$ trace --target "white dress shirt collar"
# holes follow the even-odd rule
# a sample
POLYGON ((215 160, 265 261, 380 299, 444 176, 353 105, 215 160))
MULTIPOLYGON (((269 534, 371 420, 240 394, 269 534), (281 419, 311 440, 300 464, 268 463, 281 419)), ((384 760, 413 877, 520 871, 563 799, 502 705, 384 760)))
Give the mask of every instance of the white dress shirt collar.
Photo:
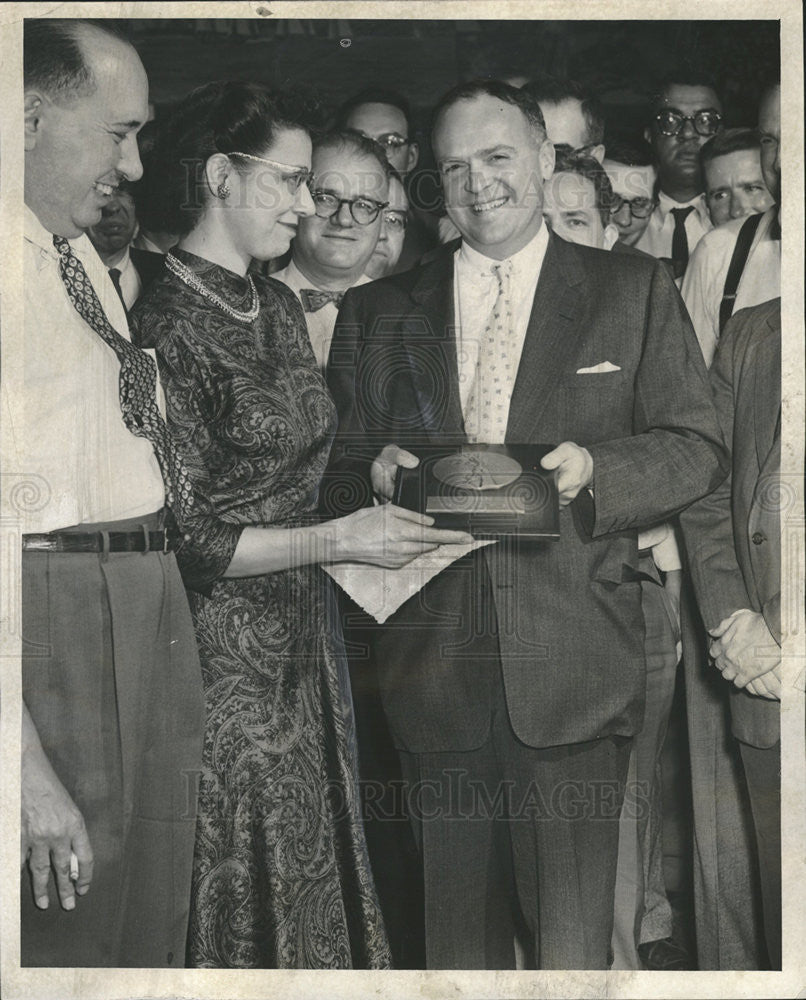
MULTIPOLYGON (((548 227, 542 223, 538 232, 527 245, 508 258, 512 264, 513 279, 517 281, 540 271, 548 244, 548 227)), ((463 239, 457 254, 457 264, 463 273, 469 275, 475 273, 487 275, 492 273, 492 267, 500 261, 485 255, 471 247, 463 239)))
POLYGON ((685 208, 690 206, 694 208, 700 220, 704 224, 710 224, 710 218, 704 193, 700 193, 692 199, 684 202, 677 201, 661 190, 659 193, 658 206, 659 213, 663 222, 672 209, 676 209, 685 208))

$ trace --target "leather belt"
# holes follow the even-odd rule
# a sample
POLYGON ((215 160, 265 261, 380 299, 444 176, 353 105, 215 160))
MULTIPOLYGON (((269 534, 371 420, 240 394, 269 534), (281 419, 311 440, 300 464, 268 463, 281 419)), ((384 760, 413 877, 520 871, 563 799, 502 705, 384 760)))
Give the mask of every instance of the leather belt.
POLYGON ((142 530, 138 531, 59 532, 22 535, 22 551, 34 552, 79 553, 166 552, 170 549, 168 535, 164 529, 153 531, 142 530))

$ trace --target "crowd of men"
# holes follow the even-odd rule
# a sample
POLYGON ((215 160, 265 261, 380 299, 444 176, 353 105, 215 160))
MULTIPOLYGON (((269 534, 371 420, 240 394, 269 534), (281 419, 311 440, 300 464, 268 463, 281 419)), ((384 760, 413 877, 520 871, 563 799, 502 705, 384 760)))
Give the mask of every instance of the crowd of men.
MULTIPOLYGON (((780 559, 778 513, 769 502, 780 466, 780 86, 773 82, 760 94, 757 127, 728 128, 714 81, 683 71, 663 81, 652 96, 643 136, 609 141, 601 102, 572 80, 536 78, 519 89, 491 79, 461 85, 436 104, 431 141, 445 205, 423 207, 413 195, 419 149, 406 99, 381 88, 361 92, 339 109, 313 146, 314 214, 301 219, 289 255, 268 269, 301 299, 314 355, 336 401, 340 421, 329 475, 358 474, 380 502, 390 498, 395 474, 425 442, 553 442, 562 536, 548 551, 497 545, 472 554, 435 577, 386 627, 364 629, 369 653, 353 676, 373 671, 372 697, 355 688, 361 761, 389 760, 382 778, 444 786, 461 769, 460 807, 479 809, 472 788, 511 788, 521 804, 528 789, 579 788, 580 804, 573 821, 555 809, 533 821, 511 814, 411 816, 416 854, 409 854, 392 824, 369 841, 379 890, 399 964, 413 962, 407 923, 419 906, 428 968, 648 968, 780 968, 780 559), (696 956, 680 941, 663 880, 661 757, 681 658, 685 669, 693 803, 696 956), (591 790, 608 783, 621 790, 609 811, 591 790), (381 383, 392 411, 364 406, 381 383), (368 199, 384 204, 379 214, 364 212, 368 199)), ((93 333, 74 298, 59 300, 69 248, 107 293, 99 299, 110 324, 127 340, 126 312, 159 272, 172 240, 148 201, 156 179, 142 172, 135 143, 145 117, 125 86, 103 91, 105 121, 124 123, 118 147, 77 149, 67 126, 97 113, 98 89, 63 104, 38 74, 26 91, 26 324, 30 352, 53 336, 53 315, 71 314, 76 362, 40 395, 35 420, 49 429, 40 472, 83 496, 95 517, 65 508, 28 525, 31 552, 50 551, 51 574, 94 562, 73 604, 31 575, 28 605, 88 621, 98 575, 139 614, 154 616, 153 648, 184 664, 174 691, 155 694, 155 720, 183 736, 189 772, 199 735, 197 667, 187 621, 174 613, 170 629, 146 596, 154 583, 129 554, 41 548, 63 528, 88 521, 119 532, 135 491, 144 515, 160 506, 160 451, 125 426, 117 405, 119 358, 98 338, 90 364, 84 339, 93 333), (79 175, 87 156, 116 189, 90 212, 63 177, 79 175), (73 412, 79 403, 100 418, 88 440, 73 412), (115 469, 109 483, 97 483, 98 469, 115 469), (181 723, 167 709, 180 701, 181 723)), ((61 922, 98 907, 87 932, 110 944, 79 964, 181 964, 181 905, 165 933, 137 920, 151 893, 187 884, 187 844, 175 830, 160 867, 150 861, 169 841, 110 820, 93 862, 86 831, 112 790, 98 779, 90 817, 76 807, 83 783, 65 791, 60 765, 41 748, 54 710, 31 670, 27 682, 23 755, 23 854, 34 880, 22 890, 42 939, 58 938, 61 922)), ((133 48, 89 24, 77 36, 82 57, 96 72, 142 86, 145 76, 133 48)), ((77 651, 81 660, 136 656, 99 615, 95 648, 77 651)), ((122 720, 123 781, 138 787, 122 720)), ((113 697, 101 668, 82 688, 113 697)), ((162 566, 177 574, 171 554, 152 552, 162 566)), ((60 732, 58 745, 68 757, 71 733, 60 732)), ((165 810, 189 794, 172 789, 165 810)), ((41 964, 31 943, 26 964, 41 964)))

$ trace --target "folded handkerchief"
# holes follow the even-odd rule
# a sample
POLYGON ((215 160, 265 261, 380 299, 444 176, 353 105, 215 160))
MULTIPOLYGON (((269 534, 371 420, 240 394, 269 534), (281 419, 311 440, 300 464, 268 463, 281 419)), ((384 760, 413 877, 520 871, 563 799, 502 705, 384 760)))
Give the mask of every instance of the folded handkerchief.
POLYGON ((601 373, 614 372, 622 370, 620 367, 608 361, 605 361, 591 367, 585 367, 578 369, 576 373, 577 375, 601 373))

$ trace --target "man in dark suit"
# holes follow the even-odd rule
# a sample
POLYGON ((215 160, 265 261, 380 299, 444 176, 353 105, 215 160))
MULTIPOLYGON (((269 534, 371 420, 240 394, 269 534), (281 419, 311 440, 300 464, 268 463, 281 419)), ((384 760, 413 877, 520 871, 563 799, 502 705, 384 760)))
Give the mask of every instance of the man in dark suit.
POLYGON ((324 503, 336 507, 348 485, 356 504, 390 496, 397 465, 415 466, 420 445, 477 442, 560 443, 543 458, 544 468, 555 470, 561 505, 559 542, 498 544, 469 554, 435 577, 376 632, 373 651, 384 709, 410 785, 415 833, 424 858, 427 962, 431 968, 514 967, 514 930, 525 920, 533 961, 542 968, 604 968, 608 965, 620 808, 632 736, 641 728, 644 692, 644 653, 636 529, 661 520, 715 487, 725 474, 724 450, 699 351, 676 290, 661 264, 567 244, 542 224, 542 182, 552 171, 554 152, 534 98, 504 84, 483 80, 456 88, 437 105, 433 140, 450 216, 464 238, 422 267, 346 293, 330 355, 329 383, 341 415, 330 480, 325 483, 324 503))
POLYGON ((712 638, 710 652, 725 682, 732 682, 730 704, 733 737, 738 741, 751 803, 761 879, 765 937, 771 969, 781 968, 780 730, 779 725, 780 673, 782 629, 780 517, 783 494, 780 487, 781 339, 780 298, 738 313, 726 326, 710 374, 721 426, 732 453, 731 474, 716 490, 680 515, 701 617, 712 638))

